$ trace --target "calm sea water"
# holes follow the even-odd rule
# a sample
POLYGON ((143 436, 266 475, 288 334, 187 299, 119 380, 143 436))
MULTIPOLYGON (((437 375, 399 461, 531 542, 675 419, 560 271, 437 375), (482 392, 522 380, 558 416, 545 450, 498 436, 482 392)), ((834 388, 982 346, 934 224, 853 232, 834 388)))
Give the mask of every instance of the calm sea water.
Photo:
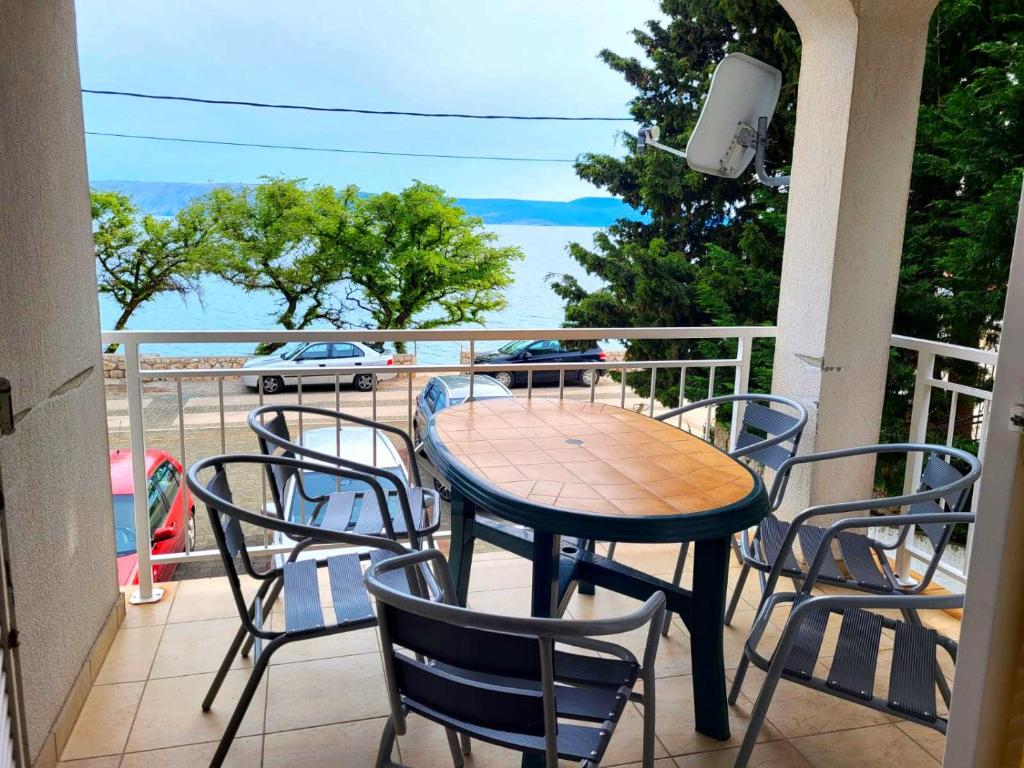
MULTIPOLYGON (((515 282, 507 290, 508 308, 488 316, 486 325, 490 328, 548 328, 560 326, 564 319, 563 304, 551 289, 549 275, 565 273, 575 275, 587 289, 597 288, 599 281, 585 273, 567 253, 567 244, 574 241, 590 245, 596 229, 580 227, 495 225, 488 228, 498 235, 501 244, 521 246, 526 258, 515 264, 515 282)), ((205 278, 202 283, 201 296, 180 297, 173 294, 164 294, 136 311, 129 322, 129 330, 247 330, 278 329, 273 320, 276 309, 275 299, 267 294, 246 292, 217 278, 205 278)), ((247 354, 253 350, 253 344, 168 344, 144 346, 142 352, 169 355, 247 354)), ((457 361, 459 348, 455 343, 421 343, 416 348, 420 363, 448 363, 457 361)), ((118 308, 108 295, 100 295, 100 308, 102 328, 111 328, 118 314, 118 308)), ((501 344, 480 342, 477 346, 482 350, 501 344)))

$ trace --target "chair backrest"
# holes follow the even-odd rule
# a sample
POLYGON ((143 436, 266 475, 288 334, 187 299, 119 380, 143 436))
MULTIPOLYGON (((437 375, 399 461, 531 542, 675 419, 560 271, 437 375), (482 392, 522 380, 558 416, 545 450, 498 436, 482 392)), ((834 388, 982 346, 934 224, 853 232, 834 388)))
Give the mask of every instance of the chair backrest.
MULTIPOLYGON (((958 513, 963 511, 970 497, 971 487, 957 489, 950 491, 945 490, 964 478, 964 473, 942 458, 938 452, 930 453, 923 469, 918 491, 936 491, 936 497, 910 505, 907 512, 912 515, 934 514, 945 512, 958 513)), ((918 526, 924 532, 939 555, 948 543, 953 531, 952 524, 932 523, 918 526)))
POLYGON ((754 395, 750 396, 732 396, 736 408, 744 400, 742 421, 735 445, 731 446, 730 454, 735 457, 748 457, 773 470, 778 470, 783 462, 796 454, 807 418, 807 413, 803 406, 791 399, 773 395, 754 395), (772 403, 786 409, 773 408, 772 403))
MULTIPOLYGON (((291 457, 248 454, 232 454, 212 457, 198 461, 189 468, 186 477, 188 486, 194 496, 206 505, 212 530, 242 623, 249 631, 262 636, 266 634, 254 625, 238 574, 237 563, 241 563, 244 572, 254 579, 264 581, 280 576, 281 568, 272 565, 264 570, 258 569, 250 556, 241 524, 282 534, 297 543, 289 558, 295 559, 302 550, 314 543, 333 543, 341 546, 366 547, 397 553, 409 552, 406 548, 388 538, 335 531, 293 522, 246 509, 235 503, 228 472, 242 465, 261 465, 258 469, 302 471, 303 462, 291 457), (198 475, 208 469, 212 469, 212 476, 205 484, 198 475)), ((352 475, 347 470, 327 466, 323 472, 341 477, 352 475)), ((382 504, 383 491, 379 484, 373 483, 372 491, 382 504)))
MULTIPOLYGON (((278 438, 277 442, 272 442, 262 433, 257 433, 257 438, 261 453, 268 456, 280 456, 288 458, 297 458, 292 450, 282 447, 291 443, 291 436, 284 413, 277 412, 270 419, 263 423, 266 432, 278 438)), ((298 471, 286 465, 276 464, 266 464, 266 472, 276 513, 280 519, 286 519, 287 511, 284 506, 287 482, 294 477, 298 475, 298 471)))
MULTIPOLYGON (((456 726, 497 730, 525 736, 544 736, 549 759, 557 743, 554 681, 558 674, 554 643, 558 640, 616 633, 650 623, 648 647, 656 649, 664 608, 664 596, 659 592, 638 611, 626 617, 585 622, 556 619, 528 619, 479 613, 453 605, 455 593, 444 557, 435 550, 425 550, 372 565, 366 575, 367 590, 377 599, 379 622, 393 715, 400 718, 402 705, 428 716, 436 716, 456 726), (440 594, 428 596, 421 587, 412 594, 391 588, 386 581, 387 572, 400 568, 422 567, 427 561, 434 565, 433 581, 440 586, 440 594), (516 685, 500 678, 516 678, 516 685)), ((422 572, 408 582, 426 584, 422 572)), ((619 649, 629 661, 637 662, 626 649, 619 649)), ((603 710, 598 721, 607 715, 603 710)))

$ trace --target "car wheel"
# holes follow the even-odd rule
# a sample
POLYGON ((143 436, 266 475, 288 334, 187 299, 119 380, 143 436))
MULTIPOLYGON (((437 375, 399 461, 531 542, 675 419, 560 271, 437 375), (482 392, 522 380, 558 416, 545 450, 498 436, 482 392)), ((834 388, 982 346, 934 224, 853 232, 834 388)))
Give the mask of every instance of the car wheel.
POLYGON ((280 393, 284 388, 284 382, 282 378, 277 376, 262 377, 262 390, 264 394, 268 394, 270 395, 280 393))
POLYGON ((196 526, 194 514, 194 509, 192 509, 189 516, 187 533, 188 545, 189 552, 195 551, 196 533, 196 526))
POLYGON ((360 374, 355 376, 353 382, 356 388, 360 391, 367 392, 372 390, 374 386, 373 376, 370 374, 360 374))
POLYGON ((595 369, 584 369, 579 376, 579 381, 586 386, 590 386, 600 380, 600 373, 595 369))
POLYGON ((435 477, 433 481, 434 488, 443 501, 450 502, 452 494, 450 488, 435 477))
POLYGON ((502 371, 492 374, 493 378, 506 388, 511 388, 514 384, 514 375, 509 372, 502 371))

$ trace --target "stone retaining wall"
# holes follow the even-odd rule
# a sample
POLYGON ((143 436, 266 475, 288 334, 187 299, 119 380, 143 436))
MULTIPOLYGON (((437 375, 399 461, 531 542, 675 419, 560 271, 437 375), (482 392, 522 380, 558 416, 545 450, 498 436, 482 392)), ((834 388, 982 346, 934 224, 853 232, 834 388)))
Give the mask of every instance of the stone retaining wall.
MULTIPOLYGON (((234 356, 200 356, 186 357, 153 355, 140 357, 140 364, 143 369, 152 370, 187 369, 239 368, 252 357, 248 355, 234 356)), ((118 354, 103 354, 104 379, 123 380, 125 376, 125 356, 118 354)), ((416 364, 416 357, 411 354, 395 354, 395 364, 399 366, 416 364)), ((166 380, 158 377, 148 380, 166 380)))

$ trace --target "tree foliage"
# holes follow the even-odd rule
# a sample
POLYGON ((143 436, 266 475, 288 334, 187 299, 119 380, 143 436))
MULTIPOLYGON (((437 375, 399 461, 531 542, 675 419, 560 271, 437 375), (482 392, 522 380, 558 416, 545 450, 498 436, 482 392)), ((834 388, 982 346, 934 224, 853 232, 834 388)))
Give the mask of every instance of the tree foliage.
MULTIPOLYGON (((1024 114, 1024 19, 1019 0, 940 0, 930 28, 894 332, 971 346, 993 344, 998 337, 1024 159, 1024 142, 1020 139, 1024 114)), ((570 252, 586 270, 604 280, 604 287, 588 293, 569 277, 554 286, 567 303, 566 318, 570 325, 686 325, 773 323, 776 317, 786 195, 758 186, 751 173, 735 182, 697 174, 664 152, 633 155, 634 138, 623 135, 627 156, 586 155, 577 165, 578 174, 650 214, 650 222, 620 221, 589 248, 574 244, 570 252)), ((648 61, 602 52, 600 57, 638 90, 630 109, 639 122, 658 124, 667 143, 681 143, 692 130, 715 65, 727 51, 742 51, 782 69, 784 90, 769 133, 776 146, 768 158, 784 159, 792 145, 800 39, 780 5, 749 0, 662 0, 666 22, 651 22, 633 33, 648 61)), ((913 360, 893 352, 882 439, 905 439, 913 381, 913 360)), ((628 349, 630 359, 683 357, 722 352, 709 343, 637 342, 628 349)), ((751 387, 765 390, 770 384, 771 351, 756 347, 751 387)), ((952 378, 977 383, 985 372, 943 361, 952 378)), ((665 404, 674 404, 679 392, 667 381, 659 383, 657 395, 665 404)), ((645 378, 639 375, 633 384, 645 392, 645 378)), ((968 401, 963 423, 972 419, 968 401)))
POLYGON ((398 193, 383 193, 356 200, 349 220, 334 244, 333 265, 348 283, 345 294, 327 315, 339 327, 359 324, 383 329, 432 328, 467 323, 484 323, 485 313, 506 307, 504 288, 512 283, 512 261, 523 257, 520 248, 495 245, 496 235, 483 229, 482 219, 470 216, 438 187, 418 182, 398 193), (349 319, 360 314, 363 319, 349 319))
MULTIPOLYGON (((201 205, 189 205, 172 218, 163 219, 141 214, 130 198, 121 193, 92 191, 90 195, 99 293, 110 295, 121 309, 113 330, 124 329, 131 315, 141 306, 161 293, 175 292, 184 296, 198 291, 196 277, 202 272, 209 257, 212 240, 212 223, 201 205)), ((105 351, 114 353, 118 345, 112 344, 105 351)))
MULTIPOLYGON (((684 326, 762 324, 775 322, 784 220, 784 198, 758 185, 750 176, 731 180, 696 174, 677 158, 658 151, 635 155, 635 137, 623 133, 626 156, 584 155, 576 165, 578 174, 649 215, 649 221, 620 221, 595 237, 592 247, 572 244, 569 252, 588 272, 602 279, 604 286, 588 293, 570 276, 562 276, 552 287, 566 302, 566 323, 577 326, 684 326)), ((791 146, 799 54, 797 33, 780 5, 749 0, 664 0, 661 5, 668 22, 652 21, 633 35, 648 61, 604 51, 599 56, 639 91, 629 109, 639 123, 660 125, 664 142, 680 145, 694 128, 714 68, 726 51, 742 51, 779 67, 784 73, 784 87, 770 133, 781 147, 791 146)), ((681 359, 730 355, 729 342, 685 340, 669 341, 643 340, 629 343, 626 359, 681 359)), ((751 386, 762 388, 770 382, 771 348, 763 343, 756 347, 751 386)), ((659 377, 656 396, 665 404, 678 401, 678 377, 659 377)), ((707 381, 698 370, 688 375, 690 397, 707 394, 707 381)), ((629 383, 642 392, 649 390, 649 376, 633 373, 629 383)))

